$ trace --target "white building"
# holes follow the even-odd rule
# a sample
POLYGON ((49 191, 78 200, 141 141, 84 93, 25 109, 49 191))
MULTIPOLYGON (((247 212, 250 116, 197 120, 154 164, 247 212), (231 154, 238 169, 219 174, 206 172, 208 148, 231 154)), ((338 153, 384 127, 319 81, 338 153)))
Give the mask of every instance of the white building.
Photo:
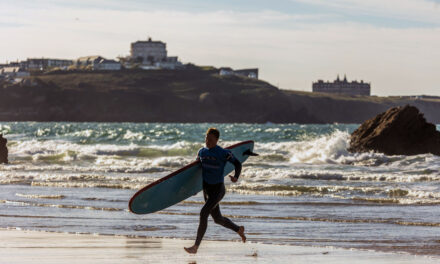
POLYGON ((30 70, 45 70, 51 68, 59 67, 60 68, 66 68, 74 63, 73 62, 72 60, 60 59, 37 58, 29 58, 24 62, 23 62, 26 68, 30 70))
POLYGON ((232 68, 226 67, 222 67, 221 69, 220 67, 219 75, 223 75, 221 76, 228 75, 234 75, 234 70, 232 68))
POLYGON ((237 75, 243 76, 254 79, 258 79, 258 68, 252 68, 250 69, 244 69, 236 70, 233 72, 237 75))
POLYGON ((233 70, 232 68, 227 67, 223 67, 219 69, 219 75, 225 76, 226 75, 238 75, 254 79, 258 79, 258 68, 244 69, 237 70, 233 70))
POLYGON ((125 66, 129 68, 136 64, 140 64, 139 67, 143 69, 175 69, 183 65, 178 60, 178 56, 167 57, 166 43, 159 41, 154 41, 150 38, 146 41, 138 41, 131 43, 130 55, 125 62, 125 66))
POLYGON ((30 73, 26 71, 19 67, 2 67, 4 68, 0 69, 0 75, 6 76, 12 78, 21 78, 30 76, 30 73))
POLYGON ((120 70, 122 65, 118 62, 114 60, 109 60, 104 58, 104 57, 96 55, 97 56, 90 56, 82 57, 78 58, 76 62, 76 66, 89 66, 94 70, 120 70))
POLYGON ((130 56, 132 60, 138 60, 143 64, 152 64, 155 62, 160 62, 166 60, 167 56, 166 43, 159 41, 154 41, 150 38, 146 41, 138 41, 131 43, 130 56))
POLYGON ((75 63, 76 66, 87 66, 92 65, 90 66, 94 67, 94 65, 98 63, 103 59, 105 59, 102 57, 97 55, 95 56, 87 56, 78 58, 75 63))
POLYGON ((96 70, 120 70, 121 68, 121 64, 118 62, 114 60, 101 59, 99 62, 93 65, 93 69, 96 70))
POLYGON ((182 64, 182 63, 178 61, 178 57, 176 56, 172 57, 168 57, 164 60, 159 62, 157 62, 154 64, 157 68, 164 69, 171 69, 173 70, 183 65, 182 64))

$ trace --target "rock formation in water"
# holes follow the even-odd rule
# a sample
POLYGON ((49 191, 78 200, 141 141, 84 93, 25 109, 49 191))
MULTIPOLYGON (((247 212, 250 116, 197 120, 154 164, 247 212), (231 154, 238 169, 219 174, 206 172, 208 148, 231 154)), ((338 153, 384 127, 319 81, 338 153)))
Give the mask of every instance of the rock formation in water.
POLYGON ((351 139, 350 146, 348 150, 352 152, 367 152, 372 150, 378 152, 384 153, 388 155, 414 155, 426 153, 431 153, 436 155, 440 155, 440 133, 433 124, 426 122, 425 118, 416 107, 407 105, 407 106, 391 108, 385 112, 380 114, 373 118, 364 122, 360 127, 351 134, 351 139))
POLYGON ((0 164, 4 163, 7 164, 8 162, 8 150, 6 145, 7 143, 7 139, 2 137, 4 136, 1 133, 0 135, 0 164))

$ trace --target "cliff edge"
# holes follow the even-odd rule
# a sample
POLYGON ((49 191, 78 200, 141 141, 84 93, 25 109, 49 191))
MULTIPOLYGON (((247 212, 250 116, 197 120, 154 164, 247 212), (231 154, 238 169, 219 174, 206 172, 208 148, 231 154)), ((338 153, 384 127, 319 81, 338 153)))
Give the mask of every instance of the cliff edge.
POLYGON ((60 71, 28 77, 15 84, 0 81, 0 121, 29 121, 110 122, 160 122, 261 123, 360 123, 391 107, 408 104, 414 105, 423 111, 430 122, 440 123, 440 99, 414 99, 407 97, 389 97, 333 95, 286 90, 282 90, 264 81, 238 76, 220 76, 215 68, 192 67, 188 69, 176 70, 136 70, 104 71, 60 71))

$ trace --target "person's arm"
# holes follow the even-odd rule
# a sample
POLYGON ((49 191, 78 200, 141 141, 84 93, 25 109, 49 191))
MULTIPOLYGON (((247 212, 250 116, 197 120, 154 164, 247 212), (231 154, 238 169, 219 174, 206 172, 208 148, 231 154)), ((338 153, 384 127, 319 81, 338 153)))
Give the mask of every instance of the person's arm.
POLYGON ((235 169, 235 173, 234 178, 238 180, 239 177, 241 173, 242 167, 242 165, 239 160, 234 158, 234 162, 233 162, 235 169))
POLYGON ((230 176, 230 178, 232 182, 236 182, 238 179, 241 173, 242 167, 242 165, 239 160, 234 157, 232 153, 229 153, 228 158, 227 156, 227 161, 231 162, 234 166, 235 170, 235 174, 234 176, 230 176))

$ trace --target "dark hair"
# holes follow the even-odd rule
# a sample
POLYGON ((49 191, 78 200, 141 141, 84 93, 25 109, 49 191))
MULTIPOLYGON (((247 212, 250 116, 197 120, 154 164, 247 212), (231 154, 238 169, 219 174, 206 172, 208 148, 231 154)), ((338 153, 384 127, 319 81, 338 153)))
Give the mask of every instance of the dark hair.
POLYGON ((220 133, 218 129, 213 127, 209 128, 206 132, 206 136, 207 135, 211 134, 214 135, 218 140, 220 136, 220 133))

